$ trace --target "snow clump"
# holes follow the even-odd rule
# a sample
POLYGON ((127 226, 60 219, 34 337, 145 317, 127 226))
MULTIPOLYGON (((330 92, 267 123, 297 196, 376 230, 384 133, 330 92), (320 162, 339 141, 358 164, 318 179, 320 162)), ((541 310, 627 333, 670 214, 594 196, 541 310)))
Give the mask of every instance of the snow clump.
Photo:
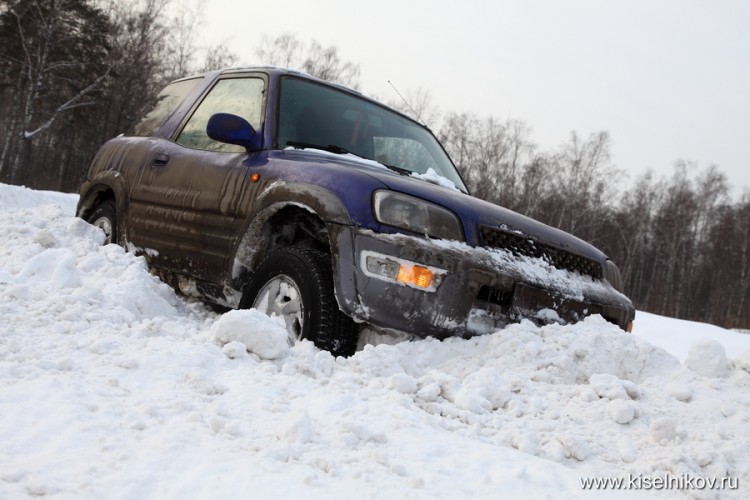
POLYGON ((730 370, 728 361, 724 347, 715 340, 704 340, 696 343, 691 346, 685 361, 685 366, 696 373, 706 377, 717 378, 723 378, 728 376, 730 370))
POLYGON ((265 360, 271 360, 279 358, 289 351, 288 335, 285 329, 276 318, 272 318, 254 309, 246 310, 233 310, 224 314, 212 325, 210 332, 214 341, 225 347, 225 352, 230 358, 238 357, 238 350, 242 344, 250 352, 265 360))

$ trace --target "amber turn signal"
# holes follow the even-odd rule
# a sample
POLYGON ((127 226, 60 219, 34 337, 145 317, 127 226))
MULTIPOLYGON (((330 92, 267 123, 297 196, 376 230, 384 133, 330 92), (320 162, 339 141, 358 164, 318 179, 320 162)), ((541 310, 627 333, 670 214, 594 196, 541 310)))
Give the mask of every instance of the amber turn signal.
POLYGON ((632 321, 628 323, 627 327, 627 331, 628 333, 632 333, 633 327, 633 321, 632 321))
POLYGON ((254 183, 258 182, 260 178, 260 174, 258 173, 253 173, 250 178, 253 183, 254 183))
POLYGON ((434 274, 430 269, 419 265, 409 266, 401 265, 397 276, 397 280, 403 283, 410 284, 420 288, 428 288, 432 287, 434 274))

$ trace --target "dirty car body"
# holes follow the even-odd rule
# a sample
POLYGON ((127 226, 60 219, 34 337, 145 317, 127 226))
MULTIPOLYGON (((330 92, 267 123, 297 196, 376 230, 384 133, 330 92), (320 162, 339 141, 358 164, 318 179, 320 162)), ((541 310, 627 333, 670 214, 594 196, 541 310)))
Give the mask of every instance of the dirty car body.
POLYGON ((358 332, 366 325, 384 330, 439 337, 486 333, 524 318, 539 322, 574 322, 595 313, 627 330, 634 317, 634 306, 621 292, 618 268, 599 250, 573 236, 513 212, 472 197, 442 146, 428 129, 413 120, 351 90, 295 72, 274 68, 248 68, 220 71, 174 82, 163 91, 154 109, 137 126, 134 134, 109 140, 96 155, 81 190, 78 215, 112 232, 109 239, 143 254, 154 272, 183 292, 230 308, 260 306, 258 296, 270 290, 283 304, 275 311, 281 315, 298 296, 293 324, 286 322, 292 340, 305 337, 338 354, 352 354, 358 332), (336 310, 316 320, 317 296, 325 296, 329 288, 336 310), (324 332, 333 320, 338 325, 334 340, 324 332), (284 263, 291 259, 300 261, 299 270, 284 263))

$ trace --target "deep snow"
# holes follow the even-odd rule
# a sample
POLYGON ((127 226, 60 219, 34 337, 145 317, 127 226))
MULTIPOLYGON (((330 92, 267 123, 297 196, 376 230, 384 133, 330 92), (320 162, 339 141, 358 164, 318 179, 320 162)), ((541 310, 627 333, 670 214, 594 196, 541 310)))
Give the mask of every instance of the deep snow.
POLYGON ((368 346, 349 359, 334 358, 305 341, 290 349, 279 324, 253 310, 217 315, 200 304, 181 298, 147 271, 143 260, 114 245, 100 246, 104 235, 73 216, 77 196, 0 185, 0 498, 230 498, 245 497, 362 498, 559 497, 601 496, 603 492, 581 492, 580 477, 639 478, 734 478, 738 489, 619 492, 624 496, 747 498, 750 493, 750 335, 638 313, 634 335, 628 335, 596 316, 576 325, 537 327, 525 322, 475 339, 428 340, 368 346))

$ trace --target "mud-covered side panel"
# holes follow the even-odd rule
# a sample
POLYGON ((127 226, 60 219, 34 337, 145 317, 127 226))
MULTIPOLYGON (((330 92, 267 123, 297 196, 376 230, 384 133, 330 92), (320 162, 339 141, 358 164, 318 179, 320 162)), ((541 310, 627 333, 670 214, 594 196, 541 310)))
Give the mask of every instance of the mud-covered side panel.
POLYGON ((243 194, 248 189, 247 168, 243 162, 247 155, 192 150, 164 140, 156 144, 152 160, 138 172, 131 191, 130 224, 130 240, 138 247, 155 250, 160 253, 152 258, 152 264, 209 281, 218 282, 226 266, 231 246, 232 230, 243 194))
POLYGON ((80 190, 80 197, 76 213, 80 217, 86 217, 102 200, 111 196, 115 199, 117 210, 119 241, 127 243, 127 219, 129 214, 130 200, 130 192, 135 176, 149 160, 151 156, 150 152, 154 139, 127 137, 118 137, 107 142, 98 151, 89 169, 87 177, 80 190))

